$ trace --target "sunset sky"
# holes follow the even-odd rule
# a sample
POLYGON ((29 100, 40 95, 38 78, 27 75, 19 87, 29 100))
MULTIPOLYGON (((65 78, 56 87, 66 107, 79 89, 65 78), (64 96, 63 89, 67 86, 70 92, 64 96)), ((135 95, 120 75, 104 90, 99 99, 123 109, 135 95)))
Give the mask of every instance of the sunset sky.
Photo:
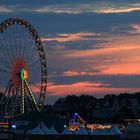
POLYGON ((140 0, 22 0, 0 0, 0 22, 10 17, 22 18, 30 22, 36 29, 42 40, 46 52, 48 67, 48 86, 46 98, 46 103, 52 103, 59 97, 69 95, 91 94, 97 97, 102 97, 106 94, 127 92, 132 93, 140 90, 140 0))

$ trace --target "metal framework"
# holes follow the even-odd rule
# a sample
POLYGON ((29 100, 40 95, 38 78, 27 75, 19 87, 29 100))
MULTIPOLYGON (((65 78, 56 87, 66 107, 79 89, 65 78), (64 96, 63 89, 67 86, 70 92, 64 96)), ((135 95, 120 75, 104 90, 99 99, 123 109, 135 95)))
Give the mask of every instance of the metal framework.
POLYGON ((33 26, 28 22, 22 19, 19 19, 14 18, 6 20, 0 24, 0 80, 0 88, 3 89, 1 98, 0 99, 0 104, 4 106, 3 112, 4 116, 8 116, 12 117, 23 114, 27 112, 32 110, 36 110, 40 111, 44 105, 44 101, 46 92, 47 84, 47 68, 45 52, 40 38, 37 32, 33 26), (32 91, 32 89, 36 89, 36 84, 40 90, 39 96, 37 98, 37 93, 33 95, 35 91, 32 91), (37 72, 40 71, 40 73, 37 72))

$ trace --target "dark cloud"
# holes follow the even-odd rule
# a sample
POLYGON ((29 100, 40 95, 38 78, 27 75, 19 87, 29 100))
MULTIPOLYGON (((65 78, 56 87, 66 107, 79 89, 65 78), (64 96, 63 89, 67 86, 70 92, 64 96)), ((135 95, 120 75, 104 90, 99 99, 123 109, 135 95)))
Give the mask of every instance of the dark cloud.
POLYGON ((0 20, 2 21, 7 18, 16 17, 23 18, 27 20, 33 24, 38 30, 42 35, 44 35, 48 36, 50 34, 61 33, 65 33, 84 32, 95 32, 100 33, 98 32, 105 33, 112 32, 113 30, 113 33, 127 33, 127 32, 129 29, 129 25, 135 23, 140 23, 140 19, 139 16, 140 12, 139 11, 135 11, 133 12, 127 13, 101 14, 90 13, 70 14, 66 14, 44 13, 20 13, 4 13, 6 14, 1 13, 0 16, 0 20))

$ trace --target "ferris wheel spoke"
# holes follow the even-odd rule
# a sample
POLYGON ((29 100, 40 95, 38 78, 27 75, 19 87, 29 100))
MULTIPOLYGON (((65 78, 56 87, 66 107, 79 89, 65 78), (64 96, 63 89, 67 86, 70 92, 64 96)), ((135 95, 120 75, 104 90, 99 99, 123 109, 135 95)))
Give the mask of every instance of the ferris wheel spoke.
POLYGON ((10 116, 14 116, 15 114, 15 112, 17 107, 17 103, 18 93, 17 89, 14 89, 13 93, 14 91, 13 95, 13 99, 14 97, 13 102, 12 115, 10 116))
POLYGON ((29 109, 30 111, 34 111, 34 102, 33 104, 32 99, 28 97, 27 100, 27 101, 29 105, 29 109))
MULTIPOLYGON (((9 65, 8 63, 9 66, 12 65, 12 64, 14 61, 10 53, 8 52, 10 51, 7 51, 7 55, 4 57, 7 57, 9 60, 9 65)), ((9 50, 9 49, 8 48, 8 50, 9 50)))
POLYGON ((1 42, 0 49, 0 54, 1 58, 5 58, 3 57, 7 54, 4 52, 3 52, 5 45, 2 35, 0 38, 1 42))
POLYGON ((29 62, 29 65, 32 69, 33 67, 32 66, 36 67, 34 66, 38 65, 40 64, 38 64, 40 60, 38 59, 35 58, 37 57, 32 57, 29 62))
POLYGON ((23 45, 22 57, 23 59, 25 55, 26 48, 24 43, 21 44, 23 44, 22 47, 23 45))
MULTIPOLYGON (((19 28, 20 31, 17 33, 17 37, 18 39, 17 44, 19 45, 18 48, 19 49, 18 52, 19 53, 18 56, 24 58, 26 48, 27 48, 29 43, 27 39, 28 38, 27 33, 26 34, 24 30, 22 29, 24 29, 21 25, 19 28), (24 40, 21 39, 24 38, 24 40)), ((29 45, 29 47, 30 47, 30 46, 29 45)))
POLYGON ((10 50, 11 53, 9 53, 9 57, 11 64, 14 63, 14 62, 16 58, 16 56, 14 52, 14 46, 9 46, 10 50))
POLYGON ((14 51, 13 48, 15 47, 10 47, 11 49, 12 54, 11 52, 11 58, 12 62, 14 62, 16 58, 15 53, 14 55, 14 51))
POLYGON ((11 61, 12 62, 14 62, 15 58, 14 51, 14 47, 13 43, 9 42, 8 41, 7 46, 8 51, 9 49, 8 54, 11 61), (12 44, 12 45, 11 46, 11 44, 12 44))
POLYGON ((0 69, 0 72, 9 73, 11 74, 11 72, 4 69, 0 69))
MULTIPOLYGON (((29 39, 30 41, 29 37, 31 37, 26 34, 28 33, 24 31, 22 34, 22 38, 26 38, 24 40, 20 39, 21 44, 20 42, 22 50, 22 57, 25 57, 23 56, 27 53, 25 53, 28 48, 29 46, 30 48, 29 43, 29 39)), ((21 27, 21 31, 23 28, 24 27, 21 27)))
POLYGON ((35 99, 29 86, 27 81, 25 79, 25 85, 27 88, 33 102, 37 110, 40 111, 38 107, 37 103, 35 99))
POLYGON ((5 39, 7 38, 8 36, 9 39, 8 35, 7 37, 6 36, 4 32, 2 35, 1 42, 2 46, 1 44, 1 51, 0 51, 2 55, 1 54, 2 60, 3 62, 7 64, 5 65, 8 65, 10 69, 10 65, 12 61, 12 59, 10 55, 10 51, 9 53, 10 48, 8 47, 9 45, 9 41, 5 39), (5 52, 3 51, 6 50, 5 52), (2 52, 3 52, 3 53, 2 54, 2 52), (6 62, 6 60, 7 60, 7 61, 6 62))
POLYGON ((9 90, 7 92, 7 98, 5 107, 5 111, 3 111, 7 114, 5 115, 9 115, 9 111, 10 103, 10 97, 12 86, 10 84, 9 90))
MULTIPOLYGON (((22 34, 22 38, 20 38, 20 48, 21 50, 20 51, 22 52, 20 54, 21 57, 24 58, 25 55, 26 55, 26 52, 28 47, 31 47, 29 46, 29 41, 28 40, 29 39, 29 36, 27 36, 27 34, 25 32, 22 34), (21 39, 24 38, 24 40, 21 39)), ((22 28, 22 27, 21 27, 22 28)), ((22 29, 21 30, 22 30, 22 29)), ((28 53, 27 54, 28 54, 28 53)))
POLYGON ((14 108, 15 103, 14 105, 15 100, 15 96, 13 95, 15 95, 15 91, 14 86, 11 91, 12 93, 11 92, 12 96, 11 96, 10 109, 11 110, 10 115, 13 116, 14 114, 14 110, 15 106, 14 108))
POLYGON ((22 49, 21 40, 19 40, 19 57, 22 57, 22 49))
MULTIPOLYGON (((13 25, 13 31, 12 29, 11 34, 13 34, 11 41, 13 44, 12 48, 14 53, 14 55, 13 55, 15 58, 15 60, 17 56, 18 58, 18 50, 19 46, 18 41, 19 39, 17 35, 17 25, 15 25, 17 24, 13 25)), ((11 36, 11 35, 10 34, 10 36, 11 36)))
POLYGON ((34 109, 33 104, 31 98, 28 98, 30 97, 26 95, 25 98, 25 103, 27 112, 28 111, 30 111, 34 109))
POLYGON ((3 58, 5 57, 1 55, 1 52, 0 55, 0 63, 7 69, 9 69, 8 61, 4 61, 7 60, 3 58))
POLYGON ((18 54, 18 49, 19 47, 17 39, 18 38, 17 31, 15 28, 15 35, 14 39, 15 45, 15 53, 16 57, 20 56, 18 54))
POLYGON ((9 50, 11 50, 11 47, 9 47, 9 41, 7 40, 6 39, 8 35, 5 35, 3 32, 3 45, 6 50, 7 54, 5 57, 4 55, 4 59, 7 55, 7 57, 9 60, 9 64, 13 63, 13 60, 9 50))
POLYGON ((10 78, 7 76, 6 77, 2 77, 1 76, 0 81, 4 81, 10 78))
POLYGON ((2 94, 3 94, 2 98, 0 100, 0 104, 3 103, 4 99, 5 97, 6 99, 7 93, 8 92, 11 85, 11 82, 9 82, 5 90, 2 94))
POLYGON ((14 115, 17 116, 21 114, 21 108, 20 110, 21 104, 21 99, 20 101, 21 97, 20 99, 21 90, 20 87, 21 89, 20 84, 18 88, 16 88, 15 102, 15 110, 14 108, 15 112, 14 110, 14 115))
POLYGON ((31 68, 36 65, 38 64, 39 60, 34 60, 36 61, 33 61, 27 65, 31 68))
POLYGON ((24 100, 25 96, 25 90, 24 81, 22 79, 22 96, 21 94, 22 98, 22 114, 24 114, 24 109, 25 103, 24 105, 25 99, 24 100))
POLYGON ((31 112, 29 111, 33 110, 33 104, 31 103, 32 99, 31 98, 28 90, 26 86, 25 87, 25 108, 26 108, 25 112, 29 112, 27 111, 31 112))
MULTIPOLYGON (((27 60, 29 64, 31 62, 38 57, 36 53, 36 49, 35 48, 30 50, 25 50, 29 52, 28 53, 24 55, 24 57, 26 60, 26 62, 27 60)), ((28 45, 28 47, 29 47, 29 46, 28 45)))
POLYGON ((20 26, 19 29, 17 28, 17 24, 15 27, 15 42, 16 50, 17 54, 15 54, 19 57, 21 57, 20 54, 20 43, 21 45, 20 41, 21 37, 20 39, 18 30, 20 31, 20 26))
MULTIPOLYGON (((8 79, 10 78, 9 77, 11 73, 7 71, 3 71, 1 68, 0 73, 0 81, 4 81, 3 82, 8 79)), ((10 80, 8 80, 8 81, 9 81, 10 80)))
POLYGON ((14 61, 10 54, 7 56, 9 57, 9 61, 10 65, 12 65, 14 61))

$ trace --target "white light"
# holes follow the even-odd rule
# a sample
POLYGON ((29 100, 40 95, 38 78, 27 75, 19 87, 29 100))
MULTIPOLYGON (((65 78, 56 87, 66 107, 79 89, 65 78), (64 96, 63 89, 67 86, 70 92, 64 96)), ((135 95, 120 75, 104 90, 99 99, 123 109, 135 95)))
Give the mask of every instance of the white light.
POLYGON ((66 125, 63 126, 66 128, 66 125))
POLYGON ((16 125, 14 123, 12 126, 13 129, 16 129, 16 125))

